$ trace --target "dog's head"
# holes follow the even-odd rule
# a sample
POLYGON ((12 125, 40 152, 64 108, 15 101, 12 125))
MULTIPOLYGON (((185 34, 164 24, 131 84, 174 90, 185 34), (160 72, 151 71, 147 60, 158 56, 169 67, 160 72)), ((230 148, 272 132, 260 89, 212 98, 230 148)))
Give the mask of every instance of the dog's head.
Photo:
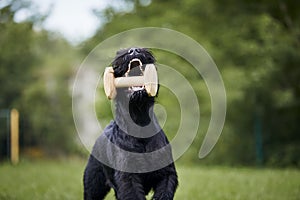
POLYGON ((133 47, 135 48, 130 48, 119 50, 116 55, 112 63, 112 66, 114 70, 114 73, 115 77, 120 77, 130 75, 141 75, 143 71, 146 64, 154 63, 155 62, 155 58, 149 50, 145 48, 139 48, 133 47), (130 71, 134 71, 135 72, 130 74, 130 71))
MULTIPOLYGON (((117 77, 122 77, 139 76, 143 75, 145 68, 146 64, 152 64, 156 61, 153 55, 149 50, 145 48, 141 48, 133 47, 134 48, 129 48, 120 50, 117 52, 115 57, 111 65, 112 65, 114 72, 114 76, 117 77)), ((134 93, 136 91, 142 90, 144 89, 141 85, 140 87, 118 88, 117 90, 117 94, 126 92, 128 97, 134 93)))
MULTIPOLYGON (((144 87, 130 87, 128 88, 118 88, 116 100, 120 102, 125 109, 128 110, 133 121, 140 126, 144 126, 150 123, 149 111, 150 107, 154 105, 154 97, 150 97, 147 93, 144 87), (128 108, 125 108, 127 104, 128 108)), ((145 65, 154 63, 155 59, 152 53, 148 49, 144 48, 136 48, 131 48, 123 49, 118 51, 115 58, 111 64, 114 70, 114 77, 121 77, 136 76, 143 75, 145 69, 145 65)))

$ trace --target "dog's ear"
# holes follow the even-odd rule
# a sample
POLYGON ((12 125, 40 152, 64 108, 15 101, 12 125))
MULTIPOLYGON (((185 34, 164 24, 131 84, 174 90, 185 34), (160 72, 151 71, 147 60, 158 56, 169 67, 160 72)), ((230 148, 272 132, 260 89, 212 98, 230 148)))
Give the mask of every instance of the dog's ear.
POLYGON ((124 75, 128 69, 127 68, 126 64, 125 63, 127 62, 124 62, 126 58, 125 58, 128 51, 128 47, 127 49, 121 49, 118 51, 117 52, 115 57, 112 63, 111 64, 112 68, 113 66, 114 72, 114 76, 116 77, 120 77, 124 75))
POLYGON ((141 49, 144 54, 146 58, 146 62, 147 64, 154 63, 156 62, 155 57, 154 57, 152 52, 150 52, 152 51, 146 48, 143 48, 141 49))

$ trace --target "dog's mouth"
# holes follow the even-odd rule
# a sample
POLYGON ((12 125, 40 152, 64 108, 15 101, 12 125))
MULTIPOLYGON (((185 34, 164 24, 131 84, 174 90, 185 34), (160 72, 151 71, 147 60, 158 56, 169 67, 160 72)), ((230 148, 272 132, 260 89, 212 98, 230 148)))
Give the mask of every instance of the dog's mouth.
MULTIPOLYGON (((143 76, 144 74, 143 64, 141 60, 137 58, 133 58, 129 63, 128 66, 128 70, 125 74, 126 77, 137 76, 143 76)), ((144 86, 132 86, 127 89, 132 92, 137 91, 144 89, 144 86)))
POLYGON ((133 58, 132 61, 131 59, 128 65, 128 67, 129 71, 135 68, 136 67, 141 67, 143 64, 141 60, 137 58, 133 58))

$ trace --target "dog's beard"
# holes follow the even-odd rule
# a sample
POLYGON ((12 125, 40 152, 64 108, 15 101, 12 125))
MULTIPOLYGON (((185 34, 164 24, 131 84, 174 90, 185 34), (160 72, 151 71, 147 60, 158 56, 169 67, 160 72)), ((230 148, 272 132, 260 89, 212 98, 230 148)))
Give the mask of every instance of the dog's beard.
MULTIPOLYGON (((121 108, 117 108, 120 112, 115 114, 120 114, 124 117, 128 117, 126 116, 126 112, 128 113, 132 121, 136 124, 143 127, 148 125, 151 121, 151 116, 153 116, 154 97, 150 97, 143 86, 133 86, 126 88, 117 88, 117 94, 116 99, 117 105, 121 106, 123 110, 121 111, 121 108)), ((138 49, 139 53, 133 54, 129 54, 129 49, 117 53, 116 57, 112 64, 114 69, 114 73, 115 77, 122 77, 139 76, 143 75, 145 68, 146 64, 154 63, 155 59, 149 51, 145 49, 138 49)))
POLYGON ((150 115, 153 113, 150 113, 150 109, 154 104, 154 98, 149 97, 145 89, 141 89, 143 90, 134 91, 130 96, 129 103, 129 112, 132 119, 135 123, 141 126, 145 126, 149 124, 151 121, 150 115))

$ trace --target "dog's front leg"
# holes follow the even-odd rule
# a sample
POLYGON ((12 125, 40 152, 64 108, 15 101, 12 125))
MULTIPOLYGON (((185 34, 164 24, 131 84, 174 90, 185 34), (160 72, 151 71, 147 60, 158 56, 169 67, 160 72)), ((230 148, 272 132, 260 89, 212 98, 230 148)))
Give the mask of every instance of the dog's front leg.
POLYGON ((146 200, 145 196, 145 192, 140 179, 138 175, 136 174, 127 173, 121 172, 116 172, 116 177, 115 175, 116 182, 118 186, 117 192, 116 196, 118 200, 146 200))
POLYGON ((152 199, 155 200, 173 200, 176 189, 178 184, 177 176, 176 174, 172 174, 168 176, 161 180, 158 184, 154 189, 154 194, 152 199))

